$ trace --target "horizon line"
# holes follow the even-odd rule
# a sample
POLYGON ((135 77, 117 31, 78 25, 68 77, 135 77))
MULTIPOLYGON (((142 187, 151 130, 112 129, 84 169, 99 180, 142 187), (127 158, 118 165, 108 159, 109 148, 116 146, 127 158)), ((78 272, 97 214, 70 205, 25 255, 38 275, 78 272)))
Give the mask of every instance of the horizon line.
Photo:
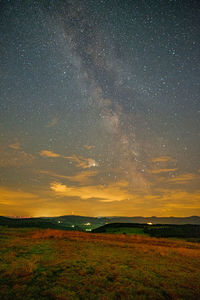
POLYGON ((200 218, 200 216, 196 215, 177 217, 179 216, 122 216, 124 215, 118 216, 97 216, 81 215, 77 215, 71 214, 69 215, 64 215, 46 216, 20 216, 14 215, 16 216, 10 216, 0 215, 0 217, 11 218, 19 219, 34 218, 51 218, 68 217, 78 217, 95 218, 192 218, 196 217, 200 218))

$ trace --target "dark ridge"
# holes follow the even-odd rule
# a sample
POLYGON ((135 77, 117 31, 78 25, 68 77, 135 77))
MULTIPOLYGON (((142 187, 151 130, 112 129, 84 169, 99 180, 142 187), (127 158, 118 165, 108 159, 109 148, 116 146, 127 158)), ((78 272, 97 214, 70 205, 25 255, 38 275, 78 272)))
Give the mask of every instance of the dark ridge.
POLYGON ((111 223, 92 230, 93 233, 121 233, 121 229, 123 229, 125 235, 127 230, 127 229, 134 228, 138 228, 143 229, 143 233, 150 235, 148 236, 157 237, 168 237, 189 238, 200 238, 200 225, 196 225, 186 224, 182 225, 166 224, 155 224, 147 225, 149 224, 131 223, 111 223))

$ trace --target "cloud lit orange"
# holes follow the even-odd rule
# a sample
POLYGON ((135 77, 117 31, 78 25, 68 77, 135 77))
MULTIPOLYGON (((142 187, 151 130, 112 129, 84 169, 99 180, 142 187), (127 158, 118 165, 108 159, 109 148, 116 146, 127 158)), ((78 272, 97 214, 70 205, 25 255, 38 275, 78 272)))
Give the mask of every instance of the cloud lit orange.
POLYGON ((62 196, 73 197, 79 197, 82 199, 88 199, 93 198, 98 199, 105 202, 122 201, 126 199, 128 199, 133 196, 123 187, 127 187, 128 183, 122 181, 122 182, 113 183, 106 186, 100 185, 95 186, 71 187, 63 184, 59 182, 52 182, 51 185, 51 190, 58 194, 62 196))
POLYGON ((158 163, 157 162, 159 163, 162 162, 173 162, 176 160, 169 156, 160 156, 162 157, 157 157, 152 159, 152 162, 158 163))
POLYGON ((61 157, 61 155, 48 150, 42 150, 41 152, 40 150, 40 155, 45 157, 49 157, 53 158, 57 157, 61 157))
POLYGON ((156 174, 165 173, 170 172, 174 172, 178 170, 177 168, 174 168, 170 169, 159 169, 149 170, 149 173, 156 174))

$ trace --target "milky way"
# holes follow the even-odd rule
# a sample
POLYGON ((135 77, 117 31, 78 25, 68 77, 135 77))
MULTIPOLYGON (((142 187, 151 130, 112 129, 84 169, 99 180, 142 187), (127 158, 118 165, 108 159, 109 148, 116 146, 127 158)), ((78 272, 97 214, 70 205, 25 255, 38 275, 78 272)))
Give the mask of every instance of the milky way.
POLYGON ((199 81, 200 74, 199 51, 199 24, 200 6, 197 1, 78 1, 2 1, 0 9, 1 19, 0 51, 1 55, 0 68, 0 127, 1 131, 0 166, 1 171, 0 196, 0 215, 58 215, 75 213, 96 216, 105 215, 186 216, 200 213, 200 164, 200 120, 199 81))

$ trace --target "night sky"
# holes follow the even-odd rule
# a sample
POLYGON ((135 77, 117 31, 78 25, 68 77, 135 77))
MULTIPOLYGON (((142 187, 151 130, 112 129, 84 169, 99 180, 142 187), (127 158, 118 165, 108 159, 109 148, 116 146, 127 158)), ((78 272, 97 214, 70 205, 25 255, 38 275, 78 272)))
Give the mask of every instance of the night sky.
POLYGON ((94 216, 181 216, 200 215, 200 29, 200 1, 168 0, 120 0, 68 0, 50 0, 38 1, 8 0, 0 2, 0 215, 11 216, 51 216, 71 214, 94 216))

